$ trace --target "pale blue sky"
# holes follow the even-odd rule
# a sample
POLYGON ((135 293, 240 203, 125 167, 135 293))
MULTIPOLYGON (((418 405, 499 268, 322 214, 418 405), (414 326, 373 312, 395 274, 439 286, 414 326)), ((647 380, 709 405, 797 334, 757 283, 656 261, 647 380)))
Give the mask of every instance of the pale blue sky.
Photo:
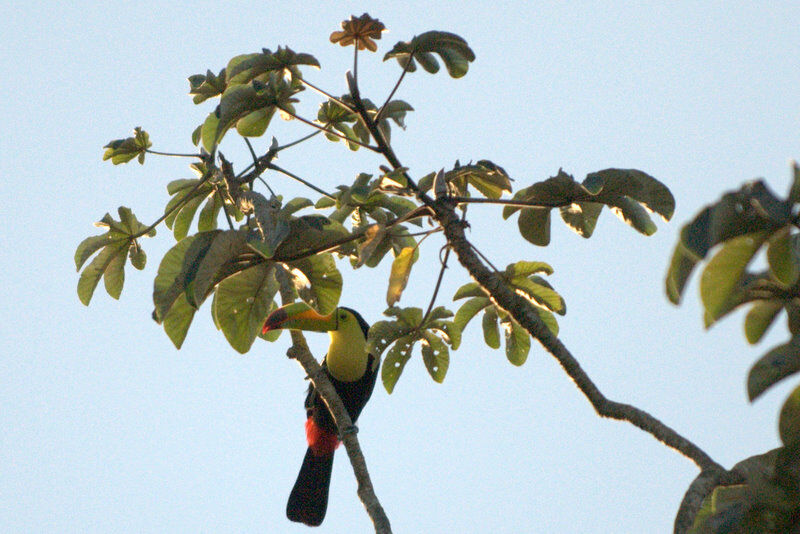
MULTIPOLYGON (((150 132, 156 150, 190 150, 189 134, 211 108, 191 104, 186 76, 222 68, 231 56, 284 44, 315 55, 324 66, 307 77, 335 93, 343 93, 352 52, 327 42, 342 19, 367 11, 388 26, 377 55, 362 58, 360 76, 365 94, 380 102, 399 74, 398 65, 378 61, 393 43, 431 29, 449 30, 464 36, 478 56, 463 80, 419 72, 409 76, 397 95, 417 108, 407 118, 408 129, 392 136, 400 157, 416 176, 469 159, 491 159, 509 171, 518 188, 555 174, 560 166, 577 178, 606 167, 640 168, 668 184, 678 201, 674 220, 646 239, 604 212, 593 239, 583 240, 554 220, 552 246, 538 249, 516 236, 516 221, 501 222, 498 207, 473 206, 471 238, 499 267, 520 259, 549 261, 556 271, 551 280, 567 301, 568 313, 561 321, 561 338, 608 397, 641 407, 688 436, 725 466, 777 446, 776 415, 795 378, 750 406, 743 385, 754 358, 789 336, 782 320, 759 347, 747 347, 738 314, 705 333, 693 283, 681 308, 669 305, 662 290, 664 273, 680 226, 723 191, 760 175, 780 194, 789 187, 790 159, 800 157, 800 34, 797 2, 548 3, 482 2, 173 2, 62 3, 38 2, 3 10, 0 64, 5 132, 0 141, 2 248, 0 271, 7 305, 0 308, 0 531, 17 532, 306 532, 284 518, 285 501, 303 456, 303 372, 284 356, 288 342, 258 343, 245 357, 234 352, 214 328, 206 305, 197 316, 181 352, 150 318, 152 283, 159 257, 173 242, 167 231, 144 243, 150 261, 144 274, 130 269, 119 303, 99 289, 89 309, 78 302, 72 256, 79 241, 96 231, 90 224, 125 203, 145 222, 162 213, 167 181, 191 176, 183 161, 149 158, 146 166, 101 163, 101 146, 141 125, 150 132)), ((483 344, 476 324, 471 326, 442 386, 431 381, 417 357, 409 365, 391 397, 380 385, 360 420, 360 438, 378 493, 397 533, 495 532, 668 532, 684 490, 697 473, 694 465, 630 425, 600 419, 550 356, 535 344, 526 365, 518 369, 483 344)), ((381 163, 375 156, 322 142, 281 156, 280 164, 330 189, 381 163)), ((321 533, 367 532, 371 526, 355 493, 355 481, 343 452, 335 463, 330 506, 321 533)), ((345 263, 342 304, 358 308, 370 323, 381 318, 388 266, 353 273, 345 263)), ((441 237, 430 238, 401 304, 424 307, 434 284, 441 237)), ((440 298, 441 305, 467 277, 453 261, 440 298)), ((274 134, 283 142, 308 132, 301 124, 276 122, 274 134)), ((271 182, 289 195, 302 191, 277 176, 271 182)), ((229 158, 246 158, 241 146, 222 146, 229 158)), ((323 354, 327 336, 310 336, 316 354, 323 354)), ((303 110, 315 114, 312 94, 303 110)))

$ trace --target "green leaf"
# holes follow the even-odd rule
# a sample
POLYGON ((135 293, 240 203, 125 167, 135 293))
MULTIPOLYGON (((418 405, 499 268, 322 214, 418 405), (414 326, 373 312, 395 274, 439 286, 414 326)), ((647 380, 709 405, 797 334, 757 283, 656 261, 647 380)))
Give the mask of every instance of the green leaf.
POLYGON ((199 261, 199 265, 192 284, 193 291, 188 295, 190 304, 197 308, 205 299, 216 284, 238 271, 236 263, 248 249, 246 231, 238 230, 228 230, 217 233, 207 251, 199 261))
POLYGON ((274 277, 274 264, 262 263, 228 277, 218 284, 212 304, 212 311, 216 323, 234 349, 243 354, 249 351, 255 339, 260 332, 278 290, 278 284, 274 277))
POLYGON ((492 305, 490 299, 485 296, 471 298, 462 305, 456 313, 453 322, 463 331, 466 326, 478 312, 492 305))
POLYGON ((453 300, 458 300, 462 298, 469 297, 485 297, 486 294, 481 287, 477 282, 472 282, 464 285, 459 288, 453 296, 453 300))
POLYGON ((412 72, 416 70, 415 60, 419 62, 426 71, 433 73, 438 71, 439 65, 432 53, 438 54, 442 59, 451 77, 456 78, 464 76, 468 70, 469 62, 474 61, 475 57, 474 53, 463 38, 451 33, 440 31, 429 31, 414 37, 410 42, 398 42, 384 57, 384 61, 395 57, 399 64, 408 71, 412 72))
POLYGON ((673 195, 665 185, 651 176, 641 171, 634 169, 615 169, 611 168, 588 174, 582 185, 589 191, 598 191, 598 198, 603 199, 619 195, 624 196, 643 205, 649 210, 658 214, 666 221, 670 220, 674 212, 675 202, 673 195))
POLYGON ((800 167, 797 162, 793 162, 793 176, 792 185, 790 189, 788 201, 792 203, 796 203, 800 202, 800 167))
POLYGON ((305 53, 297 53, 287 47, 279 47, 274 53, 267 49, 262 49, 261 53, 246 54, 237 56, 230 60, 226 68, 227 80, 229 84, 241 84, 249 82, 256 78, 263 77, 262 75, 273 72, 283 75, 287 73, 294 77, 302 77, 299 66, 311 66, 319 68, 320 64, 312 55, 305 53))
POLYGON ((226 90, 226 72, 224 67, 217 76, 209 70, 205 75, 199 74, 190 76, 188 80, 190 84, 190 89, 189 94, 193 95, 193 103, 198 104, 208 99, 221 95, 226 90))
MULTIPOLYGON (((157 322, 162 322, 176 301, 184 294, 194 280, 201 262, 214 240, 220 234, 219 229, 211 232, 199 233, 188 237, 179 242, 168 251, 162 259, 154 283, 154 292, 153 297, 155 306, 154 317, 157 322)), ((180 312, 179 316, 186 315, 180 312)))
MULTIPOLYGON (((685 246, 681 237, 674 250, 665 281, 665 287, 668 298, 673 304, 679 304, 682 296, 683 291, 695 266, 702 258, 693 253, 690 249, 685 246)), ((687 229, 684 226, 682 233, 687 229)))
POLYGON ((110 233, 107 233, 102 235, 89 237, 83 240, 76 249, 75 258, 76 269, 79 271, 88 258, 92 256, 96 252, 102 248, 113 243, 120 243, 127 240, 120 237, 116 237, 110 233))
POLYGON ((149 139, 149 134, 137 126, 134 130, 134 136, 123 139, 119 139, 111 141, 104 148, 106 149, 103 155, 103 161, 110 159, 114 165, 126 163, 137 157, 139 163, 143 165, 146 152, 152 145, 149 139))
POLYGON ((292 218, 289 222, 289 231, 287 237, 278 245, 274 256, 276 260, 282 261, 306 254, 340 242, 350 236, 350 232, 340 223, 322 215, 305 215, 298 218, 292 218))
POLYGON ((482 323, 485 344, 490 347, 496 349, 500 348, 500 337, 498 325, 498 317, 495 308, 493 307, 487 307, 484 312, 482 323))
POLYGON ((788 226, 771 235, 769 239, 767 251, 767 258, 771 274, 779 281, 786 286, 793 286, 800 276, 800 272, 792 243, 793 239, 788 226))
POLYGON ((796 335, 790 342, 776 347, 760 358, 749 371, 747 386, 749 400, 753 401, 774 384, 800 370, 800 339, 796 335))
POLYGON ((219 214, 222 208, 222 202, 218 194, 214 193, 207 198, 206 202, 199 215, 197 228, 199 232, 205 232, 217 229, 217 222, 219 214))
POLYGON ((657 227, 647 213, 644 207, 631 198, 621 196, 607 202, 610 207, 611 212, 624 222, 643 234, 648 236, 653 234, 657 231, 657 227))
MULTIPOLYGON (((128 247, 127 243, 119 243, 115 245, 106 246, 82 272, 78 284, 78 295, 80 300, 84 305, 88 305, 91 300, 93 293, 101 277, 106 273, 108 268, 121 268, 113 266, 115 262, 119 262, 121 256, 121 261, 124 263, 128 247)), ((106 282, 106 289, 113 298, 118 299, 122 281, 117 274, 112 274, 110 282, 106 282), (119 284, 118 289, 115 284, 119 284)))
POLYGON ((93 236, 85 239, 78 245, 74 258, 78 271, 92 255, 100 251, 96 258, 83 270, 78 283, 78 296, 83 304, 88 305, 101 276, 104 277, 104 284, 109 295, 116 299, 120 296, 124 281, 124 267, 128 254, 137 270, 143 268, 146 257, 135 236, 141 234, 149 237, 155 235, 155 231, 140 223, 129 208, 123 206, 118 208, 120 220, 116 222, 108 212, 95 226, 108 228, 108 232, 100 236, 93 236))
POLYGON ((530 350, 531 344, 530 336, 528 332, 511 319, 508 323, 505 324, 506 352, 507 359, 514 365, 521 366, 526 360, 530 350))
POLYGON ((521 235, 528 241, 536 245, 545 246, 549 244, 550 240, 550 208, 529 208, 521 210, 518 220, 518 225, 521 235))
POLYGON ((419 253, 417 247, 406 247, 397 255, 392 264, 386 300, 388 306, 392 306, 399 301, 403 291, 407 284, 413 264, 417 260, 419 253))
POLYGON ((518 277, 511 280, 511 285, 516 289, 524 293, 528 301, 535 305, 557 313, 564 316, 566 312, 566 306, 563 298, 556 292, 550 288, 537 282, 541 280, 531 279, 523 277, 518 277))
POLYGON ((784 445, 788 447, 800 445, 800 386, 797 386, 789 396, 781 409, 779 421, 779 434, 784 445))
POLYGON ((457 162, 455 168, 445 173, 444 179, 454 187, 458 195, 468 195, 467 186, 470 185, 487 198, 498 199, 502 196, 503 192, 512 192, 511 179, 503 168, 488 160, 481 160, 474 164, 462 166, 457 162))
POLYGON ((421 350, 425 366, 433 380, 439 383, 443 382, 449 366, 449 351, 446 344, 440 338, 430 331, 423 331, 423 339, 421 343, 421 350))
POLYGON ((757 233, 744 235, 729 239, 708 263, 701 276, 700 285, 701 298, 707 314, 714 319, 719 317, 731 293, 737 286, 748 265, 767 237, 767 232, 759 232, 757 233))
POLYGON ((332 254, 320 254, 289 262, 296 287, 300 296, 303 300, 323 314, 331 313, 338 305, 343 285, 341 273, 337 269, 332 254))
POLYGON ((413 328, 395 321, 378 321, 373 324, 369 330, 367 350, 372 355, 380 356, 386 348, 397 340, 411 332, 413 328))
POLYGON ((382 366, 381 375, 382 381, 387 393, 391 394, 408 360, 410 359, 415 339, 410 336, 405 336, 398 339, 392 348, 387 352, 382 366))
POLYGON ((751 344, 757 343, 771 325, 779 312, 782 310, 784 303, 779 300, 768 300, 755 303, 751 308, 746 316, 744 328, 747 341, 751 344))
POLYGON ((567 225, 571 229, 577 233, 582 237, 587 238, 591 237, 596 226, 597 220, 603 208, 603 204, 594 202, 575 202, 567 206, 563 206, 559 208, 562 219, 567 225))
POLYGON ((196 309, 189 304, 187 300, 186 295, 182 293, 176 298, 163 320, 163 326, 166 333, 177 349, 180 349, 184 341, 194 316, 196 309))
POLYGON ((552 313, 548 311, 541 308, 536 307, 535 309, 538 314, 540 318, 543 322, 553 334, 553 335, 557 336, 559 332, 559 326, 555 317, 552 313))

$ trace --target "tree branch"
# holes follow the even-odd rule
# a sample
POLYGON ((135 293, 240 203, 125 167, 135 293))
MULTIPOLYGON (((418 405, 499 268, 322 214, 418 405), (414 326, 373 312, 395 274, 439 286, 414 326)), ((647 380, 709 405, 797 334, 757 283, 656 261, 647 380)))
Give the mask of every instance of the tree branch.
MULTIPOLYGON (((418 199, 435 212, 435 217, 443 228, 447 239, 460 262, 496 305, 508 313, 552 354, 588 400, 600 416, 627 421, 652 435, 661 442, 694 461, 702 469, 724 469, 694 443, 646 412, 633 406, 609 400, 601 392, 581 367, 577 360, 562 343, 544 324, 530 303, 510 289, 498 274, 490 271, 479 259, 464 233, 465 224, 455 213, 456 200, 444 197, 433 200, 425 193, 420 191, 416 184, 406 173, 409 187, 416 192, 418 199)), ((357 111, 374 138, 381 152, 395 170, 403 167, 393 150, 369 116, 361 99, 357 83, 352 79, 348 79, 350 91, 357 111)))
MULTIPOLYGON (((353 423, 340 398, 324 370, 311 353, 303 336, 299 331, 291 330, 292 345, 287 352, 287 356, 298 361, 325 403, 334 419, 340 438, 344 445, 351 463, 358 485, 357 493, 374 525, 376 534, 391 534, 390 523, 374 491, 365 460, 356 433, 352 431, 353 423)), ((280 267, 276 272, 280 287, 281 297, 285 303, 294 300, 293 288, 287 272, 280 267)))
POLYGON ((435 201, 432 206, 449 242, 460 262, 489 295, 494 303, 509 314, 551 353, 589 401, 600 416, 627 421, 652 435, 661 442, 694 461, 702 470, 723 468, 696 445, 648 413, 636 407, 607 399, 592 381, 575 358, 557 337, 544 325, 531 305, 522 297, 513 292, 498 275, 487 269, 474 253, 469 241, 465 237, 463 224, 455 212, 452 202, 446 198, 435 201))

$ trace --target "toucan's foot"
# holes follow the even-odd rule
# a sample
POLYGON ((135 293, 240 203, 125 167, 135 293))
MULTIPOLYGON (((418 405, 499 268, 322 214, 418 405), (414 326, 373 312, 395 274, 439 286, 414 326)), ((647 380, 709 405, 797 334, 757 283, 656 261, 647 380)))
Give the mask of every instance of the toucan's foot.
POLYGON ((357 434, 359 430, 357 426, 355 425, 350 425, 350 426, 344 429, 341 433, 341 437, 352 434, 357 434))

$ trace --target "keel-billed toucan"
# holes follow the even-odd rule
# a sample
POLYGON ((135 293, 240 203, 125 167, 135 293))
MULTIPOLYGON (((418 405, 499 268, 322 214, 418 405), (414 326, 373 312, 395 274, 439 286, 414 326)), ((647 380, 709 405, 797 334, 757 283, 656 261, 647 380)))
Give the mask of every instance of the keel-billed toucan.
MULTIPOLYGON (((329 315, 323 316, 301 302, 281 307, 268 316, 263 328, 264 332, 277 329, 291 329, 329 332, 330 344, 322 366, 341 399, 354 424, 371 395, 376 381, 379 359, 368 353, 366 349, 369 326, 363 318, 352 309, 340 307, 329 315)), ((305 426, 308 446, 299 475, 290 495, 287 505, 287 516, 290 520, 316 526, 321 525, 326 512, 334 452, 339 444, 337 428, 324 402, 311 383, 305 403, 307 418, 305 426)))

